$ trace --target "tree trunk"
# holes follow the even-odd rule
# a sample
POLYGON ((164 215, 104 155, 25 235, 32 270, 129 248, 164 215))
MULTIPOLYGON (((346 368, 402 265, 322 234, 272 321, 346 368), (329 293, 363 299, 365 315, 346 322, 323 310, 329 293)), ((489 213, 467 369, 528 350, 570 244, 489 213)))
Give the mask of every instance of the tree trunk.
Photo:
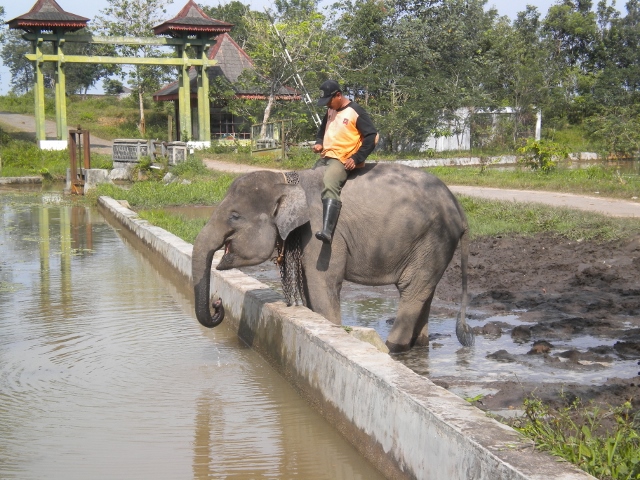
POLYGON ((275 93, 272 89, 268 98, 268 101, 264 111, 263 119, 260 134, 260 138, 265 138, 266 134, 266 123, 268 122, 273 106, 275 103, 275 93))
POLYGON ((140 116, 140 120, 139 125, 138 127, 141 134, 142 135, 144 135, 146 131, 145 118, 144 111, 143 92, 141 87, 138 87, 139 106, 140 116))

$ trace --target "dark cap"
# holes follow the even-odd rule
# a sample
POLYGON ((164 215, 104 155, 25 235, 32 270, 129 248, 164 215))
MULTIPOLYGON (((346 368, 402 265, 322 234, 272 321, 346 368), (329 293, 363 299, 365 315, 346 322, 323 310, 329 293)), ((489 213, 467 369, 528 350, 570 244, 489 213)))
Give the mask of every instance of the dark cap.
POLYGON ((317 104, 320 106, 326 106, 329 102, 332 97, 338 92, 342 91, 339 84, 333 80, 327 80, 319 87, 323 95, 318 100, 317 104))

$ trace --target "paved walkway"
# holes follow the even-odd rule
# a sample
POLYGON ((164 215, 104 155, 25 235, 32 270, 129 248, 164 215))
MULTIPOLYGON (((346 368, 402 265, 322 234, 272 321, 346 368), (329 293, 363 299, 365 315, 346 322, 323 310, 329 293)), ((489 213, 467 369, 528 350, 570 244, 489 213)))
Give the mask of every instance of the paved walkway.
MULTIPOLYGON (((0 124, 4 124, 13 129, 22 131, 32 135, 35 139, 35 117, 30 115, 5 112, 0 112, 0 124)), ((91 135, 90 140, 91 151, 97 153, 108 154, 112 154, 112 141, 102 139, 91 135)), ((45 120, 45 132, 48 139, 56 139, 57 132, 56 123, 50 120, 45 120)), ((77 126, 70 126, 69 129, 75 129, 77 126)))
MULTIPOLYGON (((636 199, 628 201, 605 198, 544 191, 519 190, 482 187, 449 185, 449 187, 454 193, 490 199, 511 201, 540 203, 555 206, 596 212, 611 216, 640 218, 640 200, 636 199)), ((211 169, 233 173, 247 173, 253 171, 266 169, 239 164, 209 160, 205 160, 206 166, 211 169)))

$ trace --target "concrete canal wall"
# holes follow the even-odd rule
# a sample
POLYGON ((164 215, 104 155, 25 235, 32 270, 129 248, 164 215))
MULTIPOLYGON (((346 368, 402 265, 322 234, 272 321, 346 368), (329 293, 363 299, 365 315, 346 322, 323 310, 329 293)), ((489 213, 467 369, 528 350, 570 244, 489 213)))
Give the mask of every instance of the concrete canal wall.
MULTIPOLYGON (((303 307, 287 307, 279 294, 260 282, 236 270, 213 271, 212 276, 212 296, 222 298, 227 314, 224 322, 230 322, 242 338, 278 369, 317 410, 359 449, 361 453, 390 479, 490 480, 559 479, 568 480, 593 478, 569 464, 534 450, 531 443, 523 439, 512 429, 490 418, 467 402, 412 371, 367 343, 358 340, 320 316, 303 307)), ((158 254, 187 280, 190 276, 192 246, 173 235, 138 218, 137 214, 107 197, 101 197, 98 202, 102 212, 110 221, 122 226, 140 239, 145 246, 158 254)))

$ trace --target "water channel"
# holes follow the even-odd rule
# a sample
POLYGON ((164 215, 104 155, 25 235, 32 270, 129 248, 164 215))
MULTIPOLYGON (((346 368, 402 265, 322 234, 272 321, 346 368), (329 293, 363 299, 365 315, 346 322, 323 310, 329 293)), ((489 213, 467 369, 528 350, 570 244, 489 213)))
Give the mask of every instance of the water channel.
POLYGON ((383 477, 294 391, 266 362, 239 340, 235 332, 224 325, 210 331, 200 326, 193 315, 193 306, 186 283, 157 268, 143 253, 127 243, 94 209, 71 205, 57 192, 28 194, 0 191, 0 478, 5 480, 54 478, 77 479, 291 478, 316 479, 374 479, 383 477))

